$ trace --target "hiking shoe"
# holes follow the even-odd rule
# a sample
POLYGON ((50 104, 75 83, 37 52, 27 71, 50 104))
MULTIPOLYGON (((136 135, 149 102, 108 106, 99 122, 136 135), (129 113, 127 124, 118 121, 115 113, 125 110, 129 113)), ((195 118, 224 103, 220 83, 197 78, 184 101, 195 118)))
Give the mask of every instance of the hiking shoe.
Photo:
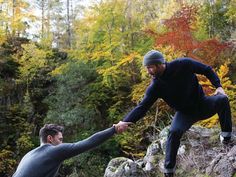
POLYGON ((174 177, 174 174, 172 173, 164 173, 164 176, 167 177, 174 177))
POLYGON ((223 137, 221 134, 220 137, 220 142, 224 145, 229 145, 233 144, 233 139, 232 141, 231 136, 229 137, 223 137))

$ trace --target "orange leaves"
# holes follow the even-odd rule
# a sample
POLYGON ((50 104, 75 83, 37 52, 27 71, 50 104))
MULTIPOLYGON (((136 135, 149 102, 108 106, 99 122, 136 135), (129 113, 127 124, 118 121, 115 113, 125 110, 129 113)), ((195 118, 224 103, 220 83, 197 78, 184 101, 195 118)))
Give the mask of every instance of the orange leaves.
POLYGON ((225 43, 221 43, 216 39, 212 39, 204 41, 198 43, 198 51, 194 54, 205 60, 207 64, 211 65, 215 65, 216 61, 216 59, 220 56, 221 52, 223 52, 228 46, 229 45, 225 43))
POLYGON ((190 51, 196 48, 196 42, 195 42, 191 33, 191 24, 194 22, 197 10, 198 9, 194 6, 184 6, 180 11, 176 12, 176 13, 173 17, 169 19, 164 21, 164 25, 168 28, 169 31, 160 36, 156 38, 156 45, 170 45, 179 50, 186 51, 190 51))
POLYGON ((178 30, 189 31, 190 31, 191 27, 191 24, 196 20, 197 8, 198 7, 191 5, 193 6, 183 6, 181 10, 176 12, 176 14, 171 18, 165 21, 164 24, 170 29, 174 31, 178 30))

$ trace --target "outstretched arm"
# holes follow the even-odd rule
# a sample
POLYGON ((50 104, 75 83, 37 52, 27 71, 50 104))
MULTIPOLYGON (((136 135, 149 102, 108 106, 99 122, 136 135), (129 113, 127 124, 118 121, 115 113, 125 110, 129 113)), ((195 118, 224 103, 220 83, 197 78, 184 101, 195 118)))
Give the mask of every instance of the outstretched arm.
POLYGON ((154 103, 155 103, 159 96, 158 94, 158 90, 155 85, 154 80, 147 89, 143 99, 136 107, 127 114, 123 120, 125 122, 136 122, 145 116, 147 112, 154 103))
MULTIPOLYGON (((119 128, 121 126, 118 122, 118 124, 114 124, 113 127, 105 129, 106 130, 100 131, 85 139, 76 143, 64 143, 55 147, 58 151, 58 158, 60 158, 62 160, 72 157, 89 150, 101 144, 105 141, 111 137, 116 133, 121 133, 124 131, 120 131, 119 128)), ((122 124, 122 128, 123 126, 127 126, 131 123, 127 122, 124 124, 122 124)))

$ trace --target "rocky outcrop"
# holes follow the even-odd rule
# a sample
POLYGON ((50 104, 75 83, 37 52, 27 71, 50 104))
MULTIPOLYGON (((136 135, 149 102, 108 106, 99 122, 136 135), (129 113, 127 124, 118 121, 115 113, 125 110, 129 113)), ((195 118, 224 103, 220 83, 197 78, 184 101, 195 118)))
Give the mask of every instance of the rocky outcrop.
MULTIPOLYGON (((223 146, 219 141, 219 129, 209 129, 197 126, 193 126, 188 132, 186 132, 182 139, 177 158, 176 176, 181 177, 193 177, 191 176, 200 177, 236 177, 236 145, 232 144, 231 146, 223 146)), ((134 159, 132 160, 127 158, 121 157, 116 158, 111 160, 106 169, 104 177, 160 177, 162 176, 164 156, 165 152, 165 145, 168 133, 169 127, 167 127, 157 136, 158 138, 150 144, 147 150, 146 154, 143 159, 134 159)), ((235 132, 233 132, 234 137, 235 139, 235 132)))
POLYGON ((214 159, 211 163, 209 167, 207 167, 206 172, 207 174, 219 177, 231 177, 235 174, 236 164, 236 146, 233 146, 228 153, 221 153, 214 158, 214 159))

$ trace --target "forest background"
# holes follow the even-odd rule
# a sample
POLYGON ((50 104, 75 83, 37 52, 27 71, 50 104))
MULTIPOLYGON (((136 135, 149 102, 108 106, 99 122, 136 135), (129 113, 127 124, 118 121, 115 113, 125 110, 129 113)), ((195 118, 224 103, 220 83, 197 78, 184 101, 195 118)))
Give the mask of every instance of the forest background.
MULTIPOLYGON (((223 86, 230 99, 234 125, 236 121, 236 83, 236 47, 236 0, 134 0, 115 0, 87 1, 59 0, 0 0, 0 140, 0 177, 6 177, 11 176, 24 154, 39 145, 38 133, 40 128, 46 123, 57 123, 65 126, 65 142, 74 142, 85 138, 100 130, 104 129, 121 120, 142 98, 150 79, 142 66, 142 57, 148 50, 155 49, 160 50, 169 62, 178 57, 191 57, 206 64, 211 65, 221 78, 223 86)), ((125 156, 136 159, 144 156, 147 146, 150 142, 149 137, 157 133, 170 123, 174 111, 165 104, 162 100, 158 100, 146 116, 124 134, 116 136, 92 151, 80 155, 65 162, 59 172, 60 177, 70 176, 91 177, 103 176, 105 168, 111 158, 119 156, 125 156)), ((206 78, 198 76, 206 94, 213 94, 214 89, 206 78)), ((217 115, 209 119, 198 123, 209 128, 219 126, 217 115)))

